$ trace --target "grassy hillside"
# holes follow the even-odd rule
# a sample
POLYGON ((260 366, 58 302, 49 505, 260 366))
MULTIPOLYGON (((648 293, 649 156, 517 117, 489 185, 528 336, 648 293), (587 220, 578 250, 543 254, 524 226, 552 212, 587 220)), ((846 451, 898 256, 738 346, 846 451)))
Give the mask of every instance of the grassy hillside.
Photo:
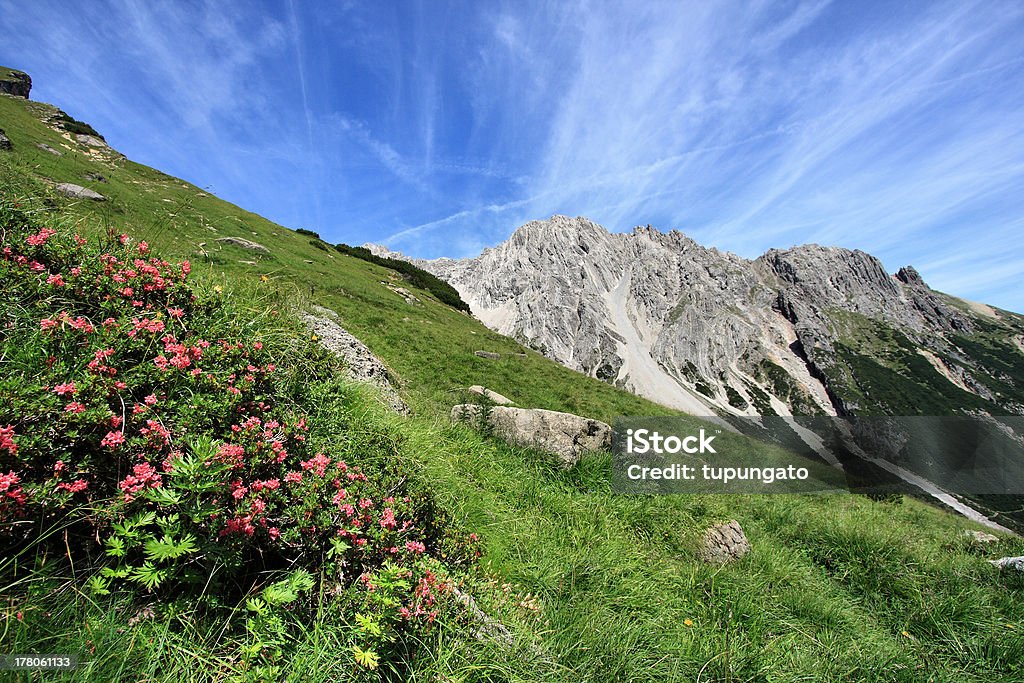
MULTIPOLYGON (((94 237, 112 227, 146 241, 166 259, 191 259, 194 276, 208 292, 219 286, 238 317, 255 316, 253 333, 275 328, 285 347, 309 343, 299 328, 254 315, 260 306, 326 305, 401 377, 415 417, 386 416, 360 391, 329 401, 307 396, 309 410, 336 430, 349 449, 393 440, 410 484, 428 492, 450 528, 479 535, 480 560, 456 573, 483 609, 509 628, 513 642, 476 638, 458 609, 439 619, 412 661, 379 675, 423 680, 1024 681, 1024 579, 996 572, 985 559, 1024 552, 1024 541, 1010 538, 980 549, 960 535, 968 522, 916 501, 878 502, 855 496, 617 496, 609 490, 610 455, 593 453, 570 471, 559 470, 541 454, 505 445, 447 420, 447 411, 470 384, 485 384, 524 405, 570 411, 607 420, 622 414, 665 414, 665 409, 558 365, 495 333, 384 267, 315 246, 309 238, 251 214, 182 181, 101 150, 96 152, 41 122, 46 106, 0 96, 0 125, 14 144, 13 152, 0 152, 0 193, 25 199, 39 221, 68 225, 94 237), (740 520, 754 547, 748 558, 724 568, 695 561, 696 543, 707 524, 728 519, 740 520), (67 199, 51 187, 62 181, 85 185, 109 198, 104 202, 67 199), (226 236, 265 245, 267 253, 215 241, 226 236), (409 303, 388 284, 411 290, 419 302, 409 303), (498 361, 475 357, 475 349, 500 352, 498 361), (62 152, 58 157, 40 148, 40 142, 62 152)), ((93 597, 83 589, 84 577, 53 559, 44 573, 16 574, 3 564, 3 652, 81 652, 91 663, 71 680, 203 680, 244 676, 235 629, 245 620, 245 609, 209 620, 180 604, 158 605, 154 618, 128 623, 141 607, 122 596, 93 597)), ((284 646, 281 680, 344 680, 354 673, 338 646, 351 631, 352 613, 323 605, 284 646)))

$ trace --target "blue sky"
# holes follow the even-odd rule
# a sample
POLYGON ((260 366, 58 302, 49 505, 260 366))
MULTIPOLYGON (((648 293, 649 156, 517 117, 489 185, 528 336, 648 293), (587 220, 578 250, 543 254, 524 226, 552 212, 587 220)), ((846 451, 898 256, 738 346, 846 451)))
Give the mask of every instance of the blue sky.
POLYGON ((646 224, 681 230, 703 243, 753 258, 768 248, 813 242, 864 249, 880 257, 891 271, 912 262, 934 288, 1024 312, 1024 41, 1024 2, 784 2, 377 2, 69 2, 0 0, 0 64, 24 69, 34 77, 33 98, 52 102, 97 127, 114 147, 136 160, 188 180, 285 225, 318 230, 328 241, 379 242, 419 257, 472 255, 503 240, 522 222, 555 214, 584 215, 615 231, 646 224))

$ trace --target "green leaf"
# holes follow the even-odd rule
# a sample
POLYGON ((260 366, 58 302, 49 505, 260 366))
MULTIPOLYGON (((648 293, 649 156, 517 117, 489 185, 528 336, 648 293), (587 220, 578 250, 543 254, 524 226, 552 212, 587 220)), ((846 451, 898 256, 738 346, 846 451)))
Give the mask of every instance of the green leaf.
POLYGON ((124 556, 126 552, 123 540, 118 536, 113 536, 107 539, 106 544, 107 547, 105 553, 111 556, 120 558, 124 556))
POLYGON ((365 668, 374 669, 379 665, 379 655, 372 650, 363 650, 357 646, 353 646, 353 652, 357 663, 365 668))
POLYGON ((246 603, 246 609, 259 615, 265 614, 267 610, 267 604, 259 598, 249 598, 246 603))
POLYGON ((120 567, 114 568, 110 566, 101 568, 100 572, 102 576, 110 578, 126 578, 130 575, 131 567, 120 567))
POLYGON ((380 625, 374 622, 372 618, 360 614, 356 614, 355 617, 357 623, 363 632, 372 635, 380 635, 382 632, 380 625))
POLYGON ((262 593, 262 596, 267 603, 273 606, 280 606, 291 602, 297 599, 298 595, 286 582, 280 582, 267 587, 262 593))
POLYGON ((94 595, 110 595, 109 586, 109 580, 95 574, 94 576, 90 577, 86 585, 94 595))
POLYGON ((146 589, 151 591, 159 585, 166 577, 166 570, 158 569, 148 562, 139 567, 135 568, 131 575, 131 579, 143 585, 146 589))
POLYGON ((195 539, 192 535, 188 535, 180 542, 176 542, 169 535, 165 535, 162 539, 151 539, 145 543, 145 554, 149 560, 158 562, 176 559, 184 555, 189 554, 197 550, 195 539))
POLYGON ((180 504, 181 498, 177 492, 168 487, 149 488, 143 492, 141 497, 147 500, 162 506, 171 506, 180 504))

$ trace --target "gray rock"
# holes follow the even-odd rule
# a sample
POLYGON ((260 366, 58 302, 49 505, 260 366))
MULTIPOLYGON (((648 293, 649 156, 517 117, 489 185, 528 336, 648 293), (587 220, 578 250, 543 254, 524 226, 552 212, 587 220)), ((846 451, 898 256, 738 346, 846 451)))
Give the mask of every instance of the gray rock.
POLYGON ((87 180, 95 182, 107 183, 108 182, 107 178, 102 175, 98 173, 88 173, 83 177, 87 180))
POLYGON ((78 142, 87 146, 99 148, 108 147, 107 143, 103 140, 95 136, 87 134, 75 134, 75 137, 78 142))
POLYGON ((37 143, 37 147, 40 149, 56 156, 63 156, 62 152, 44 143, 37 143))
POLYGON ((315 313, 304 313, 301 317, 306 325, 318 339, 319 343, 337 355, 344 361, 348 376, 355 381, 370 383, 379 389, 386 405, 399 414, 408 415, 413 411, 398 393, 393 375, 379 358, 374 355, 365 345, 336 322, 337 315, 334 311, 321 307, 315 307, 315 313))
POLYGON ((106 197, 90 189, 71 183, 59 183, 54 187, 57 191, 70 198, 77 199, 86 199, 96 201, 106 201, 106 197))
POLYGON ((1006 557, 988 561, 995 567, 1002 570, 1013 570, 1021 572, 1024 572, 1024 556, 1018 556, 1016 557, 1006 557))
POLYGON ((480 427, 484 417, 497 436, 515 445, 553 453, 558 457, 562 466, 567 468, 573 466, 585 452, 606 448, 611 445, 612 431, 610 426, 600 421, 567 413, 538 409, 530 409, 501 406, 491 408, 485 411, 483 407, 475 404, 463 404, 454 406, 451 412, 451 420, 480 427))
POLYGON ((13 70, 4 76, 0 76, 0 92, 22 98, 28 99, 31 90, 32 84, 31 78, 26 73, 19 71, 13 70))
POLYGON ((458 586, 453 586, 451 590, 456 600, 464 606, 471 622, 470 633, 479 641, 492 640, 506 648, 510 648, 514 643, 514 637, 507 627, 483 611, 479 606, 473 596, 463 591, 458 586))
POLYGON ((473 385, 468 388, 469 392, 482 396, 497 405, 510 405, 514 403, 513 401, 502 395, 480 385, 473 385))
POLYGON ((473 353, 478 357, 494 360, 498 360, 502 356, 498 353, 490 352, 482 350, 478 350, 473 353))
POLYGON ((387 288, 404 299, 405 303, 412 305, 419 303, 419 299, 405 288, 385 283, 384 283, 387 288))
POLYGON ((0 150, 11 150, 13 147, 13 145, 2 129, 0 129, 0 150))
POLYGON ((240 247, 244 249, 266 253, 270 253, 269 249, 263 245, 244 238, 236 237, 223 237, 216 240, 218 243, 228 244, 240 247))
POLYGON ((740 559, 750 552, 751 548, 750 543, 740 525, 735 519, 727 523, 715 525, 706 530, 698 550, 698 556, 702 561, 713 564, 725 564, 740 559))
POLYGON ((999 537, 989 533, 977 530, 965 530, 963 533, 964 537, 975 543, 986 544, 998 542, 1000 541, 999 537))

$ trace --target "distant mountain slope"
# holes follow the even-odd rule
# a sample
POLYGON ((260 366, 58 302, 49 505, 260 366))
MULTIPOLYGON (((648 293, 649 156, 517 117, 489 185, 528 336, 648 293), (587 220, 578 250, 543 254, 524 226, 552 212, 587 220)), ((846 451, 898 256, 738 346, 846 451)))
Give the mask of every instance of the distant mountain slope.
POLYGON ((505 242, 473 259, 414 261, 450 282, 487 326, 515 338, 570 367, 631 390, 654 401, 692 413, 719 411, 735 414, 871 414, 1024 413, 1024 317, 947 296, 928 287, 912 267, 890 276, 877 259, 861 251, 813 245, 770 251, 753 261, 701 245, 677 231, 663 233, 649 227, 615 235, 585 218, 556 217, 523 225, 505 242))

